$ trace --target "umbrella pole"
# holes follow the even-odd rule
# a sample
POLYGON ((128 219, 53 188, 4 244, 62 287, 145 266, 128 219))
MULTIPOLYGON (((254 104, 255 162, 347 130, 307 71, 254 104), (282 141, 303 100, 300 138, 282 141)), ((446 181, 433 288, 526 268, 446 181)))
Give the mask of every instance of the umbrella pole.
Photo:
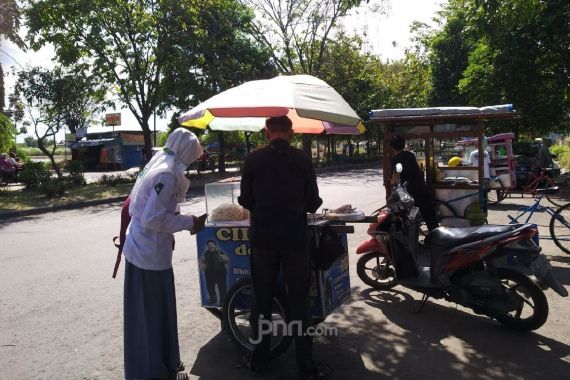
POLYGON ((224 133, 223 131, 219 131, 218 135, 219 149, 219 164, 218 169, 219 173, 225 173, 225 146, 224 133))

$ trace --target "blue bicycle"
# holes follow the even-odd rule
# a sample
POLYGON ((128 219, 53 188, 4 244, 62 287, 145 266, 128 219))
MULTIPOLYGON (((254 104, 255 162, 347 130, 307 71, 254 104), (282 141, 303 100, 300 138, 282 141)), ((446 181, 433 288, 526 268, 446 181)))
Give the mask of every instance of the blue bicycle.
POLYGON ((545 197, 558 193, 558 187, 549 187, 551 188, 539 189, 536 190, 537 196, 534 202, 531 206, 521 208, 521 209, 516 217, 509 215, 507 216, 510 220, 509 224, 520 224, 519 219, 528 213, 528 216, 524 222, 524 223, 528 223, 535 211, 539 210, 543 210, 550 214, 551 218, 549 226, 550 235, 555 244, 566 254, 570 254, 570 203, 562 206, 557 209, 554 209, 548 206, 545 207, 540 205, 541 200, 545 197))

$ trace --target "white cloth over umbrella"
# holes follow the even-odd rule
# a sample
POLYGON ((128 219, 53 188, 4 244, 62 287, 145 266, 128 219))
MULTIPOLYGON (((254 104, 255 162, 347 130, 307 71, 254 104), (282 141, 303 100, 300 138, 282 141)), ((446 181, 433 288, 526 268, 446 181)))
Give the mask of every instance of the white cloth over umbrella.
POLYGON ((295 75, 293 76, 280 76, 267 80, 251 81, 225 91, 205 101, 178 118, 179 123, 184 126, 200 128, 204 129, 209 125, 211 129, 228 131, 232 130, 259 131, 264 127, 265 118, 270 117, 287 115, 292 121, 294 131, 298 133, 310 133, 319 134, 323 132, 337 134, 360 134, 363 128, 359 117, 346 101, 330 86, 325 82, 315 77, 307 75, 295 75))

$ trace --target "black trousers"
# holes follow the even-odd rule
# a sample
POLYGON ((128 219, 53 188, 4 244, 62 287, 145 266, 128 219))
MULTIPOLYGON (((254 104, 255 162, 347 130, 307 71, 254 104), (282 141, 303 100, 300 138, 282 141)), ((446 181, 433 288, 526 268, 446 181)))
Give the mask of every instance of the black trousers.
MULTIPOLYGON (((272 311, 273 297, 276 290, 276 282, 280 269, 283 273, 286 290, 287 307, 289 311, 289 322, 301 323, 301 329, 293 328, 296 351, 297 366, 301 375, 312 374, 315 370, 315 364, 313 360, 312 337, 304 335, 304 331, 312 324, 309 308, 309 298, 311 267, 310 256, 308 248, 296 250, 266 249, 253 248, 251 259, 252 279, 255 303, 253 309, 254 332, 256 328, 256 320, 270 320, 272 311), (300 329, 301 335, 297 334, 300 329)), ((252 364, 266 365, 270 358, 270 343, 271 333, 264 335, 260 343, 255 347, 252 359, 252 364)))
POLYGON ((429 196, 419 193, 414 194, 410 193, 414 199, 414 204, 418 207, 423 218, 426 223, 428 230, 431 231, 439 226, 435 210, 434 209, 433 204, 429 196))
POLYGON ((207 290, 210 303, 216 303, 217 298, 216 295, 216 284, 219 292, 219 304, 223 305, 227 291, 226 287, 227 287, 226 283, 227 271, 225 270, 206 270, 204 274, 205 276, 207 290))

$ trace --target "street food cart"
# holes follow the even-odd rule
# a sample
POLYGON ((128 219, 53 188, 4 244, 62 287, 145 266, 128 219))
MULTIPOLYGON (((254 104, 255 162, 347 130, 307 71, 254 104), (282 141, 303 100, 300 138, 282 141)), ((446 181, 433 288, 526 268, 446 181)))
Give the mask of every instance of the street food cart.
POLYGON ((484 124, 486 120, 513 119, 516 115, 511 105, 480 107, 449 107, 371 110, 370 120, 384 126, 384 184, 388 195, 391 191, 390 181, 391 165, 391 157, 389 143, 391 136, 397 134, 412 142, 412 146, 420 147, 420 155, 416 154, 420 167, 424 169, 426 184, 430 194, 436 202, 436 211, 440 219, 447 217, 456 217, 468 219, 471 224, 482 224, 486 217, 486 194, 483 164, 481 159, 478 166, 447 166, 447 160, 458 153, 454 148, 459 140, 474 138, 480 158, 484 156, 483 146, 484 124))
MULTIPOLYGON (((206 208, 209 215, 205 228, 197 234, 197 246, 201 302, 202 306, 222 320, 223 327, 229 332, 231 339, 243 349, 252 350, 253 346, 250 339, 253 333, 250 322, 252 299, 252 289, 250 275, 249 213, 236 203, 240 188, 238 182, 222 182, 205 184, 206 208)), ((312 270, 310 297, 310 308, 314 321, 321 322, 350 296, 350 287, 347 240, 346 234, 354 231, 353 227, 337 221, 332 221, 320 215, 308 215, 310 236, 317 241, 317 237, 323 226, 330 225, 340 234, 345 253, 326 270, 312 270)), ((282 297, 278 294, 274 300, 272 323, 276 325, 282 324, 287 312, 282 297)), ((291 341, 290 336, 272 336, 272 355, 278 355, 286 350, 291 341)), ((277 281, 282 284, 282 280, 277 281)))
MULTIPOLYGON (((489 188, 495 189, 505 195, 512 189, 516 188, 516 175, 515 171, 516 165, 516 158, 513 152, 512 143, 515 137, 514 133, 503 133, 488 137, 486 139, 490 156, 490 175, 493 180, 489 184, 489 188)), ((457 142, 463 152, 463 161, 468 163, 468 158, 471 152, 478 147, 478 139, 467 139, 457 142)))

